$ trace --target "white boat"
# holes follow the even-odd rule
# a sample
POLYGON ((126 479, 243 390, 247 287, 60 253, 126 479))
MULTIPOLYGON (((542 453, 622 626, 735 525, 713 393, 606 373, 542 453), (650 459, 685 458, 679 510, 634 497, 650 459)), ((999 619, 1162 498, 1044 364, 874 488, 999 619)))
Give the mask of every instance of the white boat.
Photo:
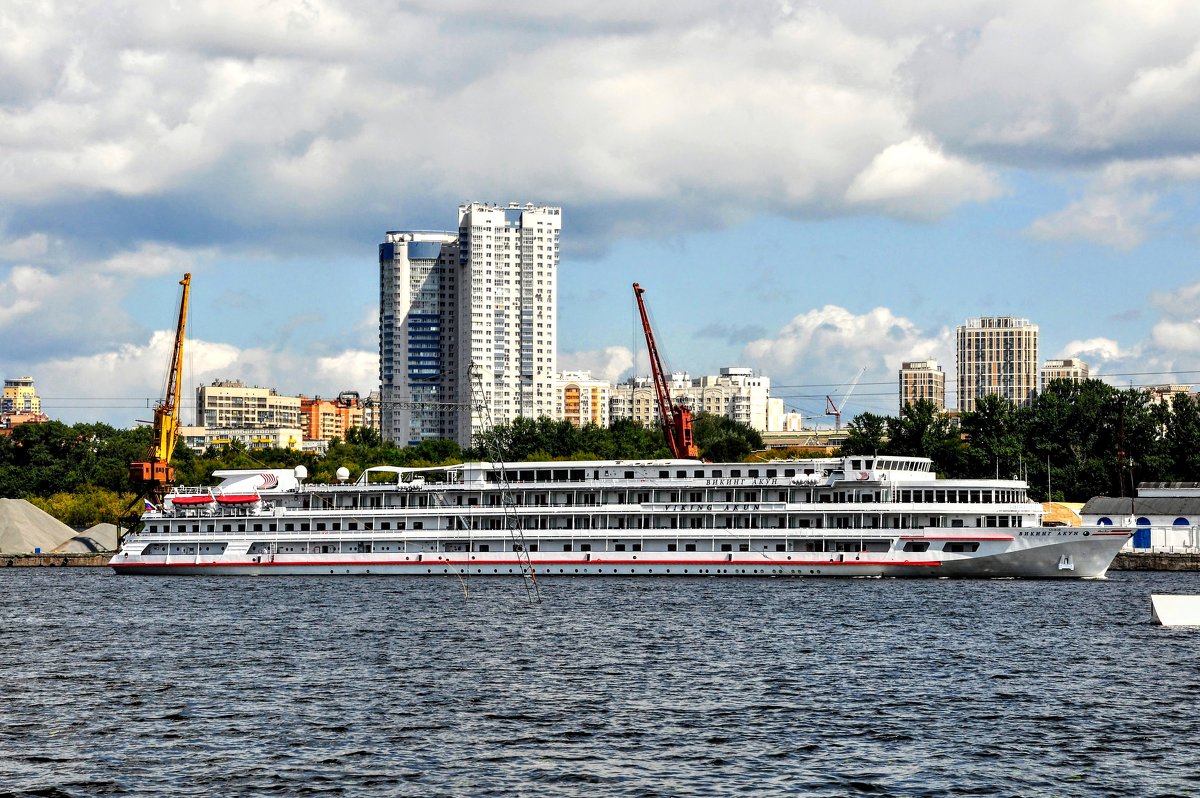
POLYGON ((704 463, 690 460, 546 462, 501 465, 477 462, 437 468, 376 467, 334 485, 305 484, 304 468, 217 471, 218 486, 176 489, 142 518, 142 527, 126 537, 110 565, 122 574, 327 574, 481 575, 534 573, 538 577, 566 575, 957 577, 1101 578, 1133 530, 1108 526, 1043 526, 1041 505, 1029 499, 1022 480, 938 480, 925 457, 846 457, 762 463, 704 463))

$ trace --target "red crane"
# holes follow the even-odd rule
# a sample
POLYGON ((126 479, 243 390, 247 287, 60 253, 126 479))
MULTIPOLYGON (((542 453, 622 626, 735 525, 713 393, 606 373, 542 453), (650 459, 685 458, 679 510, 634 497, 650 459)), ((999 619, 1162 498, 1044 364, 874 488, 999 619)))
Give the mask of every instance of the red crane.
POLYGON ((671 399, 667 380, 658 351, 642 295, 644 291, 638 283, 633 283, 633 289, 637 301, 646 340, 660 419, 673 457, 677 459, 699 459, 698 449, 693 440, 692 414, 690 409, 682 405, 674 404, 671 399))

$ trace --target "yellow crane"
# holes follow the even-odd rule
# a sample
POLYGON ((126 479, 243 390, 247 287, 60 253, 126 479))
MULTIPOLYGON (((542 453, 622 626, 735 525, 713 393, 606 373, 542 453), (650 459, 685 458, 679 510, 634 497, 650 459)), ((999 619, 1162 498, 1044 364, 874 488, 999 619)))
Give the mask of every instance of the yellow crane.
POLYGON ((163 398, 155 407, 153 427, 153 441, 148 453, 148 460, 130 463, 130 478, 141 494, 155 497, 155 503, 160 503, 168 488, 174 483, 175 473, 170 463, 178 438, 180 424, 179 415, 179 391, 182 379, 183 360, 182 356, 191 278, 191 273, 185 273, 181 281, 182 293, 172 354, 163 398))

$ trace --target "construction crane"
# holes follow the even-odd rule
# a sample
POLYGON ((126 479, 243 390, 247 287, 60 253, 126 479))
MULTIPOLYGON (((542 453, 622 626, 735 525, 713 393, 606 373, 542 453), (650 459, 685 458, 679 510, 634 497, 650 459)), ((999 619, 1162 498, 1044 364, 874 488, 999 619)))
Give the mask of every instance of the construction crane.
POLYGON ((825 416, 831 415, 835 417, 835 430, 841 430, 841 419, 842 413, 856 386, 861 377, 866 372, 866 367, 863 367, 853 379, 848 388, 842 397, 840 405, 834 403, 833 398, 829 395, 826 396, 827 404, 825 416))
POLYGON ((156 504, 161 503, 163 497, 175 478, 175 472, 170 463, 178 438, 180 424, 179 415, 179 391, 182 375, 183 362, 182 355, 190 287, 191 273, 186 273, 181 281, 182 291, 176 331, 163 399, 157 403, 154 413, 153 430, 153 441, 148 452, 148 461, 130 463, 129 472, 131 480, 144 497, 153 497, 156 504))
POLYGON ((699 459, 698 449, 693 440, 692 414, 690 408, 673 403, 670 394, 669 387, 655 340, 643 298, 644 291, 637 282, 632 284, 639 310, 643 329, 645 335, 660 419, 673 457, 677 459, 699 459))

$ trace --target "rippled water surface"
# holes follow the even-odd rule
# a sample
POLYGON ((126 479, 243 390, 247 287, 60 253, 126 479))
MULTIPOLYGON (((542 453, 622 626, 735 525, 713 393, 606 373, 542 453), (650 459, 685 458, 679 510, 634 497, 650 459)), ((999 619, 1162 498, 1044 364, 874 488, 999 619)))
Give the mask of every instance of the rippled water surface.
POLYGON ((130 577, 95 569, 22 568, 0 574, 0 795, 448 795, 1100 795, 1198 795, 1195 746, 1200 737, 1200 630, 1166 629, 1149 624, 1151 592, 1200 592, 1200 574, 1114 573, 1107 582, 1080 582, 587 578, 542 580, 543 603, 530 606, 519 579, 472 579, 468 600, 456 579, 319 577, 130 577))

